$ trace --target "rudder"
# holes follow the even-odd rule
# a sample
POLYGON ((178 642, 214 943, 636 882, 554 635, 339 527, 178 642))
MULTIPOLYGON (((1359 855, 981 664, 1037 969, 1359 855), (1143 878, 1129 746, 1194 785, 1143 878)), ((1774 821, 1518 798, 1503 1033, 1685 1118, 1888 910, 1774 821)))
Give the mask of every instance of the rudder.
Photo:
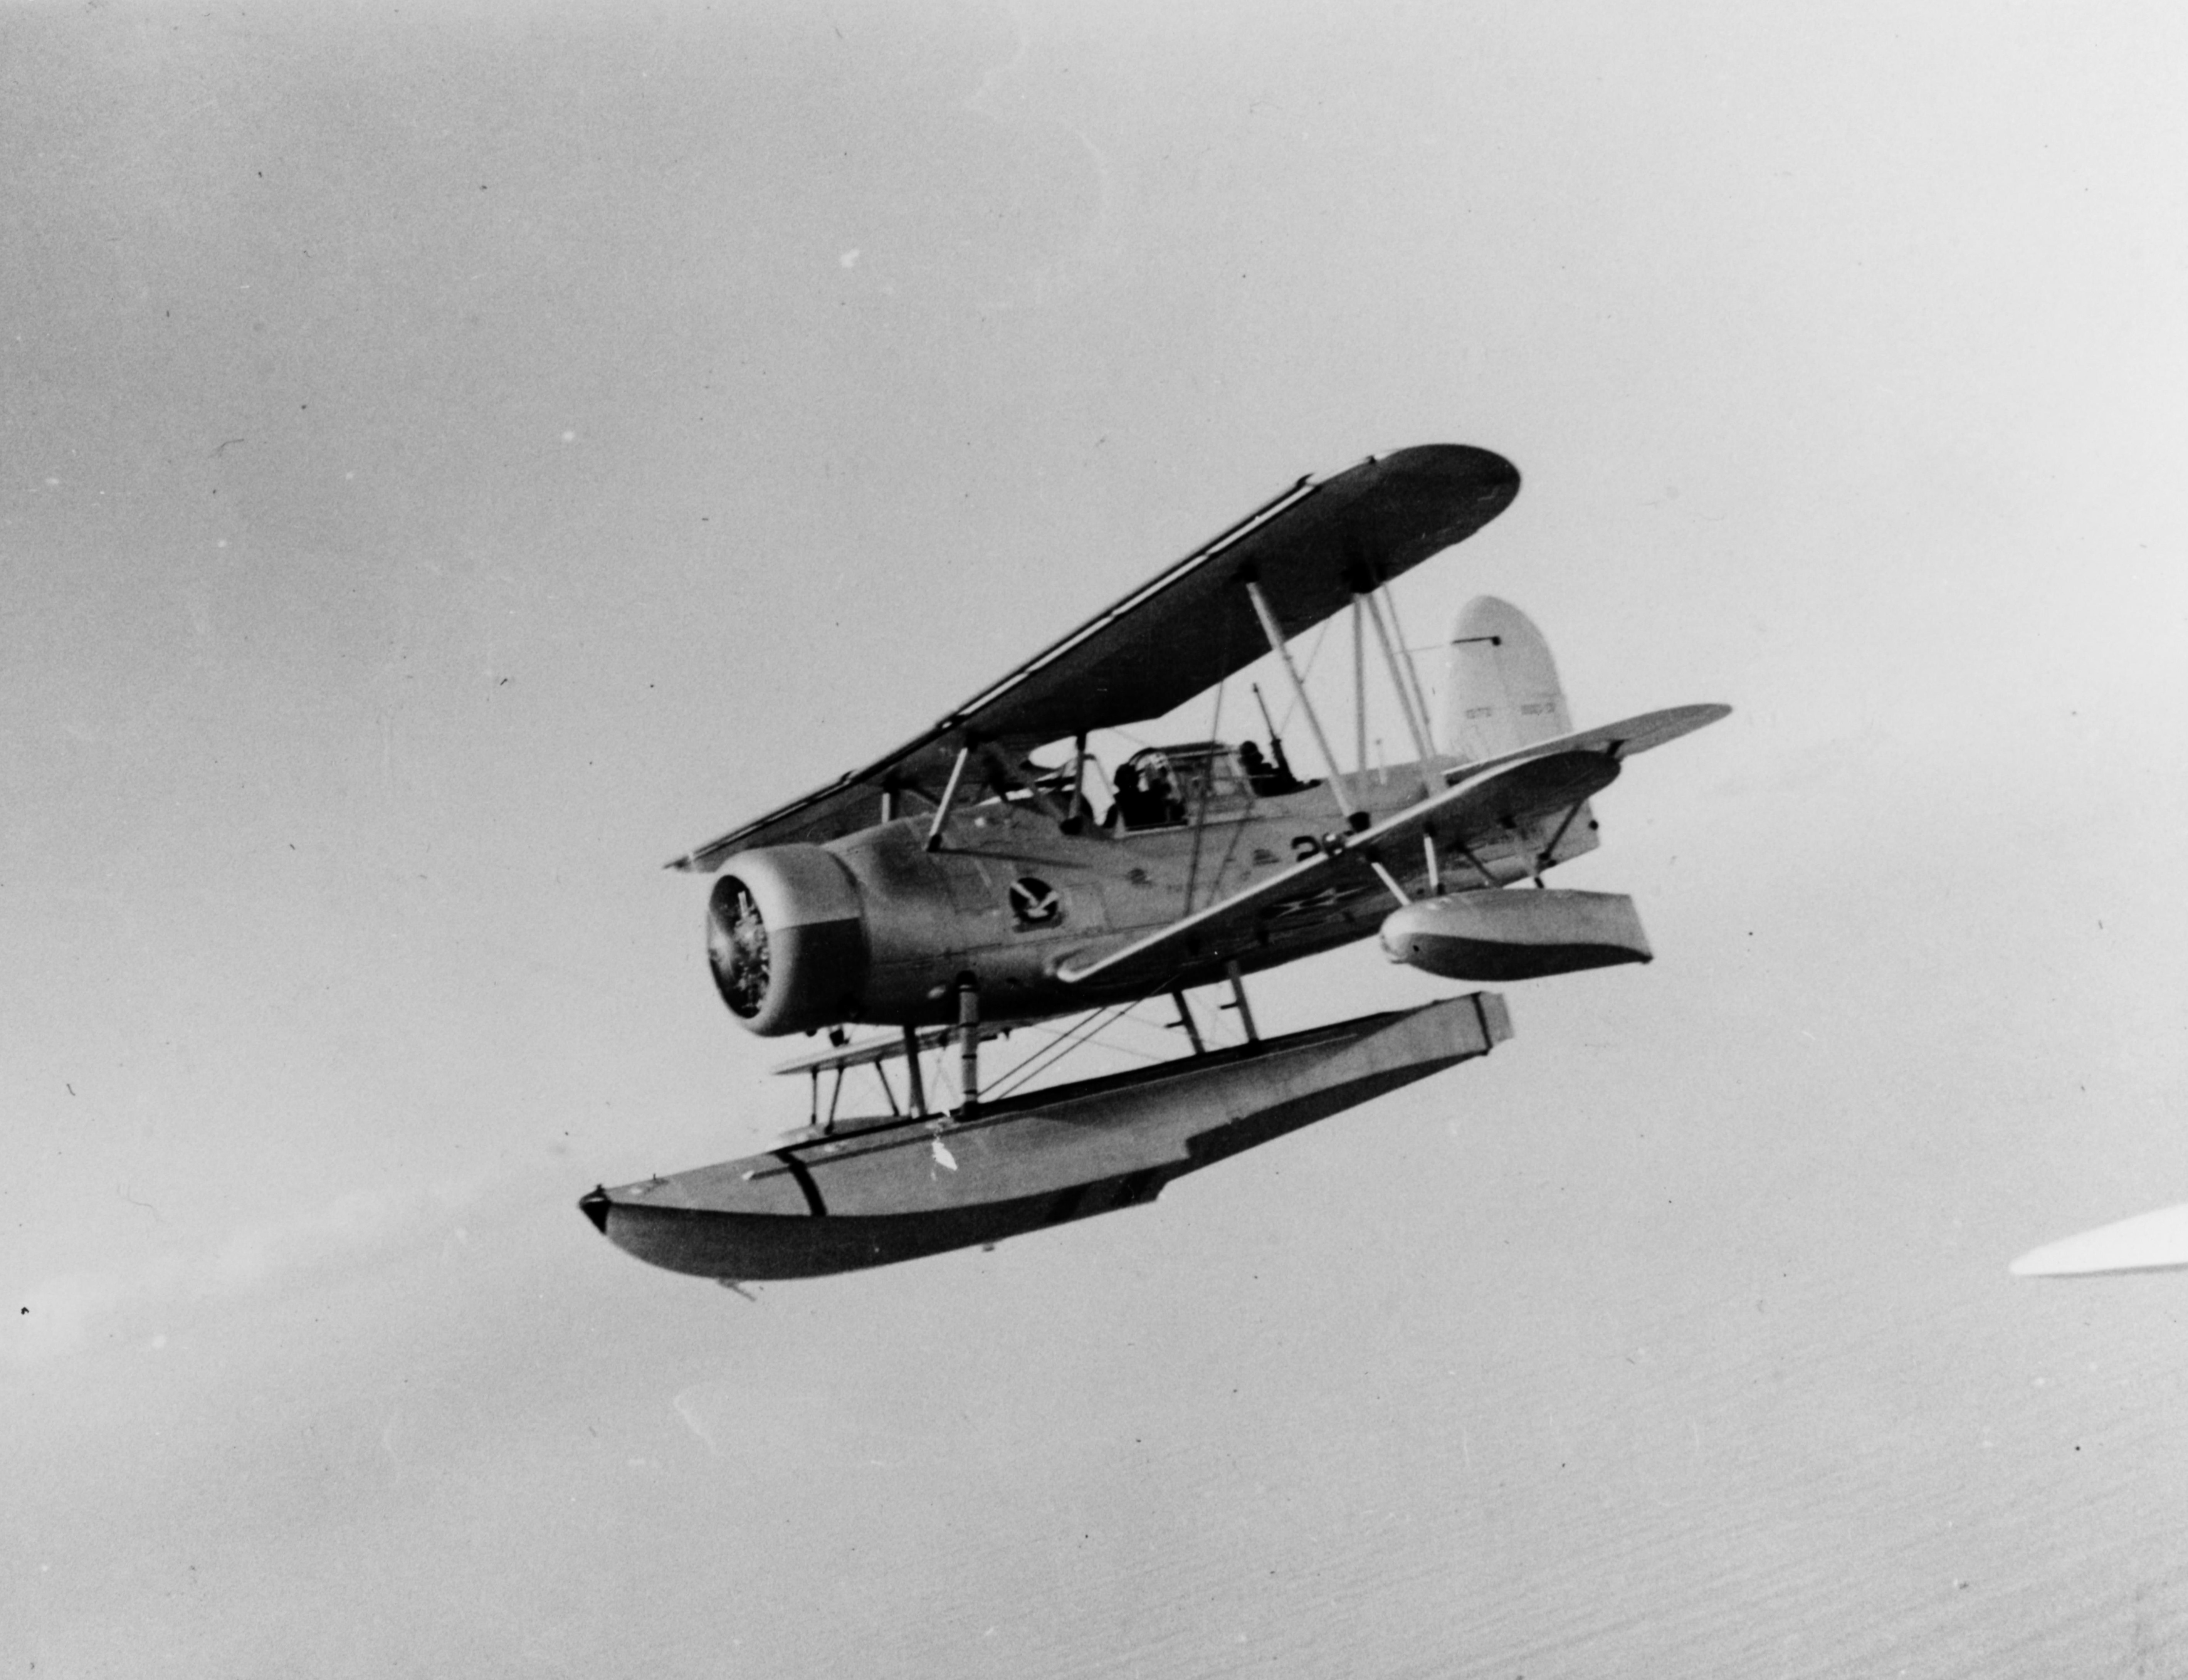
POLYGON ((1450 642, 1442 747, 1465 763, 1475 763, 1572 731, 1570 713, 1548 643, 1534 623, 1518 608, 1494 596, 1478 596, 1464 605, 1454 624, 1450 642))
MULTIPOLYGON (((1548 643, 1536 625, 1520 609, 1496 597, 1480 595, 1463 606, 1452 629, 1444 705, 1442 749, 1472 764, 1573 732, 1569 710, 1548 643)), ((1567 822, 1532 825, 1528 836, 1529 848, 1550 847, 1545 865, 1594 849, 1599 843, 1599 829, 1591 808, 1583 803, 1567 822)))

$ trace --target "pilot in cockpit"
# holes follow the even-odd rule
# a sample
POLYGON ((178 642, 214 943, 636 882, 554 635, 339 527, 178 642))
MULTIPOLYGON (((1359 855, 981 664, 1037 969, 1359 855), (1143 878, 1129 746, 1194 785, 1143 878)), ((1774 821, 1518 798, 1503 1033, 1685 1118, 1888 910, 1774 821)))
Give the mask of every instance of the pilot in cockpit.
POLYGON ((1167 766, 1159 759, 1149 764, 1143 775, 1143 784, 1152 824, 1170 826, 1184 821, 1184 811, 1167 766))
POLYGON ((1300 781, 1292 772, 1279 745, 1277 763, 1272 765, 1264 756, 1258 744, 1249 740, 1240 744, 1237 756, 1255 796, 1274 797, 1300 791, 1310 785, 1300 781))
POLYGON ((1141 787, 1137 769, 1132 763, 1128 762, 1118 769, 1114 777, 1112 815, 1122 826, 1136 826, 1135 820, 1143 806, 1144 796, 1141 787))
POLYGON ((1166 767, 1159 758, 1152 758, 1143 765, 1138 758, 1119 767, 1114 779, 1114 815, 1126 829, 1142 829, 1176 825, 1184 820, 1181 804, 1176 797, 1166 767))

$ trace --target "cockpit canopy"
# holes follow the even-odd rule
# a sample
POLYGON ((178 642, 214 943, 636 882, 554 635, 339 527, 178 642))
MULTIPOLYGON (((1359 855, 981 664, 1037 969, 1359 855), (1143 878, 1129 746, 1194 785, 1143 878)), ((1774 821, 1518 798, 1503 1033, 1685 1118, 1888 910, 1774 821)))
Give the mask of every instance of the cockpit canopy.
POLYGON ((1252 742, 1236 749, 1229 743, 1209 741, 1143 748, 1120 766, 1114 779, 1115 820, 1123 829, 1139 830, 1178 826, 1197 820, 1217 820, 1246 814, 1256 798, 1296 791, 1305 785, 1266 763, 1252 742))

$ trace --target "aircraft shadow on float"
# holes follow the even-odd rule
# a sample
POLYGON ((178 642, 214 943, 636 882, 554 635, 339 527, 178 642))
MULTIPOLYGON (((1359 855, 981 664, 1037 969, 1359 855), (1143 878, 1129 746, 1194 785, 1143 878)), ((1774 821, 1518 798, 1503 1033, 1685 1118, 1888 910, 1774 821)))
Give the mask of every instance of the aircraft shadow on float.
POLYGON ((829 1033, 829 1048, 784 1067, 813 1081, 813 1123, 764 1154, 588 1193, 579 1206, 610 1240, 651 1264, 731 1282, 826 1274, 967 1247, 1150 1201, 1172 1179, 1489 1051, 1511 1030, 1501 999, 1481 992, 1264 1040, 1255 1029, 1244 977, 1377 933, 1390 959, 1452 980, 1501 983, 1651 960, 1636 910, 1625 895, 1548 888, 1545 871, 1600 843, 1591 803, 1634 755, 1726 716, 1723 705, 1689 705, 1575 732, 1547 643, 1525 614, 1489 596, 1469 602, 1452 630, 1440 747, 1387 585, 1494 519, 1518 493, 1517 470, 1488 450, 1436 444, 1404 450, 1289 489, 888 755, 674 860, 674 868, 717 875, 706 910, 708 965, 728 1010, 755 1034, 829 1033), (980 1046, 998 1033, 1075 1015, 1057 1051, 1083 1043, 1135 1005, 1170 999, 1191 1052, 1140 1071, 982 1098, 980 1046), (1329 773, 1302 780, 1255 686, 1266 742, 1198 739, 1136 751, 1105 778, 1088 736, 1161 719, 1230 679, 1268 656, 1329 773), (1350 617, 1354 734, 1348 770, 1309 697, 1290 642, 1342 614, 1350 617), (1393 764, 1370 754, 1364 695, 1379 663, 1414 756, 1393 764), (1247 1041, 1209 1048, 1189 995, 1222 987, 1247 1041), (890 1112, 838 1117, 846 1072, 871 1067, 890 1112), (930 1107, 925 1062, 939 1052, 956 1062, 955 1102, 930 1107), (891 1036, 849 1043, 854 1024, 891 1027, 891 1036), (901 1106, 886 1071, 895 1062, 907 1080, 901 1106))

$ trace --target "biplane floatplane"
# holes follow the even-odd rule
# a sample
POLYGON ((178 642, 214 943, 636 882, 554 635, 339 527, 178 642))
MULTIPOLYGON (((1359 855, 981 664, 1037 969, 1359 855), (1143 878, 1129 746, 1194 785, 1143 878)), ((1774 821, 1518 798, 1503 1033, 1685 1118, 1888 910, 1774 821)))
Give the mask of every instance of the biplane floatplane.
POLYGON ((646 1261, 725 1282, 822 1275, 970 1246, 1152 1200, 1170 1180, 1488 1051, 1511 1030, 1501 998, 1482 991, 1273 1038, 1256 1033, 1243 978, 1376 933, 1390 959, 1452 980, 1498 983, 1650 959, 1631 899, 1543 887, 1545 871, 1599 843, 1590 803, 1633 756, 1727 715, 1723 705, 1689 705, 1575 733, 1546 643, 1519 611, 1490 597, 1469 603, 1452 632, 1440 745, 1386 586, 1501 514, 1520 487, 1511 464, 1479 448, 1425 445, 1297 483, 885 758, 676 859, 672 867, 717 876, 707 904, 707 955, 720 997, 743 1027, 763 1035, 828 1032, 828 1049, 786 1065, 814 1083, 814 1123, 764 1154, 587 1194, 579 1206, 606 1237, 646 1261), (982 1090, 981 1045, 1009 1029, 1080 1015, 1052 1048, 1069 1047, 1126 1008, 1169 999, 1192 1052, 1140 1069, 1034 1090, 982 1090), (1302 780, 1265 709, 1268 746, 1206 739, 1141 749, 1105 776, 1088 737, 1168 716, 1230 679, 1267 657, 1325 767, 1302 780), (1350 611, 1356 733, 1349 770, 1309 697, 1289 642, 1350 611), (1370 767, 1365 720, 1368 673, 1379 664, 1414 756, 1370 767), (1190 999, 1199 988, 1225 988, 1246 1041, 1209 1048, 1190 999), (847 1072, 876 1072, 888 1111, 854 1119, 837 1112, 847 1072), (854 1044, 849 1026, 896 1029, 854 1044), (900 1062, 905 1102, 887 1075, 900 1062))

